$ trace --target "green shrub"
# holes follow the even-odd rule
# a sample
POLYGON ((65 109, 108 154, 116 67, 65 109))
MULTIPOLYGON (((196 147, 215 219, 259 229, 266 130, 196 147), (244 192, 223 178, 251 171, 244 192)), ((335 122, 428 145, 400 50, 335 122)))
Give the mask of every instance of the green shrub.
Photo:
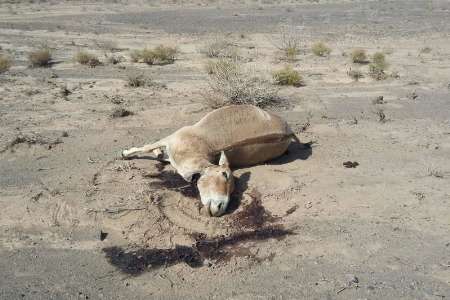
POLYGON ((297 87, 304 85, 303 79, 299 72, 293 69, 292 66, 287 66, 273 73, 273 77, 276 84, 279 85, 289 85, 297 87))
POLYGON ((320 57, 328 56, 332 51, 332 49, 322 42, 318 42, 314 44, 313 45, 311 49, 313 53, 317 56, 322 56, 320 57))
POLYGON ((29 65, 32 67, 46 67, 50 66, 52 57, 50 49, 46 48, 41 48, 43 49, 36 50, 29 53, 28 56, 29 65))
POLYGON ((372 63, 376 65, 379 68, 385 70, 388 68, 388 64, 386 61, 385 54, 381 52, 377 52, 373 55, 372 59, 372 63))

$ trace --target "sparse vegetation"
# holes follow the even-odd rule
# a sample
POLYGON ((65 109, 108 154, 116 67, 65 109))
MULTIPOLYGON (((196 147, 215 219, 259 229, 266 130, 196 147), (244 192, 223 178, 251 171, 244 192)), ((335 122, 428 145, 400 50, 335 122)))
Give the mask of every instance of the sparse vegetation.
POLYGON ((112 111, 111 115, 111 118, 118 118, 125 117, 129 116, 134 115, 134 112, 128 110, 123 108, 116 108, 112 111))
POLYGON ((436 178, 444 178, 444 172, 441 171, 441 170, 434 168, 428 168, 428 175, 436 178))
POLYGON ((358 82, 359 80, 360 79, 364 77, 363 73, 362 72, 362 71, 355 69, 357 70, 351 69, 347 72, 347 73, 349 77, 353 79, 354 81, 358 82))
POLYGON ((128 74, 127 85, 127 86, 132 87, 141 87, 146 85, 148 80, 143 74, 130 74, 129 76, 128 74))
POLYGON ((109 55, 111 56, 107 56, 107 59, 108 63, 115 65, 120 63, 125 60, 123 56, 109 55))
POLYGON ((31 52, 28 54, 28 58, 29 64, 32 67, 46 67, 50 66, 52 58, 50 49, 46 48, 42 48, 31 52))
POLYGON ((377 80, 383 80, 387 78, 388 76, 385 72, 386 68, 388 67, 388 63, 386 61, 385 56, 382 52, 378 52, 373 55, 372 62, 369 66, 369 75, 373 78, 377 80))
POLYGON ((8 71, 12 64, 11 59, 8 57, 4 55, 0 54, 0 74, 5 72, 8 71))
POLYGON ((322 42, 318 42, 314 44, 313 44, 311 48, 312 52, 317 56, 324 57, 330 55, 330 54, 332 51, 332 49, 322 42))
POLYGON ((218 60, 210 60, 206 63, 205 68, 206 72, 210 75, 211 75, 226 69, 230 70, 238 66, 235 61, 230 59, 228 59, 222 58, 218 60))
POLYGON ((379 108, 375 111, 375 113, 378 117, 378 121, 381 123, 385 123, 387 120, 386 121, 386 116, 383 109, 379 108))
POLYGON ((161 65, 170 64, 174 62, 178 51, 175 47, 160 45, 153 49, 145 48, 141 50, 134 50, 130 52, 130 57, 133 62, 142 62, 151 65, 161 65))
POLYGON ((300 40, 299 35, 296 30, 292 27, 288 26, 283 26, 280 31, 280 35, 279 44, 275 46, 285 53, 284 54, 285 59, 289 61, 293 61, 300 52, 300 40))
POLYGON ((178 52, 176 48, 168 46, 160 45, 153 49, 155 60, 154 64, 170 64, 174 62, 175 60, 175 56, 178 52))
POLYGON ((141 60, 142 54, 142 50, 139 50, 135 49, 130 52, 130 57, 132 62, 139 62, 140 58, 141 60))
POLYGON ((148 87, 165 88, 165 85, 154 81, 149 77, 148 77, 143 74, 129 74, 127 80, 127 86, 130 87, 136 88, 137 87, 148 87))
POLYGON ((97 56, 94 55, 94 54, 84 51, 81 51, 77 52, 74 58, 74 60, 80 64, 85 65, 87 65, 91 67, 95 67, 99 65, 101 65, 101 63, 97 56))
POLYGON ((363 64, 368 62, 368 58, 365 50, 363 49, 356 49, 352 51, 351 56, 352 62, 356 63, 363 64))
POLYGON ((294 70, 292 66, 287 66, 273 73, 273 77, 276 84, 279 85, 289 85, 297 87, 304 85, 303 79, 299 72, 296 70, 294 70))
POLYGON ((237 50, 235 46, 228 40, 225 37, 221 36, 217 36, 207 42, 206 43, 200 50, 200 52, 211 58, 220 58, 229 57, 229 58, 237 55, 237 50))
POLYGON ((209 106, 216 108, 228 104, 251 104, 262 107, 268 106, 279 103, 278 90, 269 80, 263 78, 248 70, 243 70, 235 59, 230 61, 217 64, 210 75, 211 80, 210 82, 211 92, 204 96, 209 106))
POLYGON ((388 64, 386 61, 385 54, 381 52, 377 52, 373 55, 372 60, 373 64, 374 64, 381 69, 385 70, 386 69, 388 68, 388 64))

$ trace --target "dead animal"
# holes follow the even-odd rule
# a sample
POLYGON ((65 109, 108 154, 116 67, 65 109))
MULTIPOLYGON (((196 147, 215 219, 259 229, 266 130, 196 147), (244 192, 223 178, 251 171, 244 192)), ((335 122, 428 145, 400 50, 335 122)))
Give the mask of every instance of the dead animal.
POLYGON ((156 157, 169 162, 186 181, 193 182, 197 181, 197 185, 202 203, 205 207, 207 213, 213 216, 219 216, 225 213, 230 200, 230 195, 234 187, 234 181, 231 167, 239 167, 259 164, 282 155, 287 149, 292 140, 298 141, 298 139, 284 120, 278 116, 251 105, 233 105, 220 108, 209 113, 194 125, 183 127, 167 137, 157 142, 137 148, 135 147, 122 151, 122 157, 128 158, 137 154, 153 152, 156 157))

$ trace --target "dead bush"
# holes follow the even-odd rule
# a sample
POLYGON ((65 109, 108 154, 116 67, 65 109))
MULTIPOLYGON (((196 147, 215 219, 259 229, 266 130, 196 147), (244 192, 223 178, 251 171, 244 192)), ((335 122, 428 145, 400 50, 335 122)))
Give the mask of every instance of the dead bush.
POLYGON ((46 67, 50 66, 52 58, 50 49, 46 48, 42 48, 31 52, 28 54, 28 58, 29 64, 32 67, 46 67))
POLYGON ((332 49, 328 47, 325 43, 321 42, 316 42, 318 43, 313 44, 311 48, 312 52, 317 56, 324 57, 330 55, 330 54, 332 51, 332 49))
POLYGON ((364 64, 368 62, 368 58, 365 50, 363 49, 354 49, 351 54, 351 58, 353 63, 355 63, 364 64))
POLYGON ((242 69, 236 60, 231 60, 227 63, 217 64, 212 74, 210 74, 210 82, 211 92, 206 96, 215 100, 207 99, 209 106, 213 102, 220 106, 231 104, 252 104, 261 107, 273 105, 279 103, 278 88, 272 85, 270 81, 259 76, 254 72, 242 69))
POLYGON ((294 70, 292 66, 285 66, 285 67, 281 69, 274 72, 273 75, 274 80, 277 85, 288 85, 298 87, 304 85, 303 78, 297 70, 294 70))
POLYGON ((8 71, 12 64, 11 59, 5 55, 0 54, 0 74, 5 72, 8 71))

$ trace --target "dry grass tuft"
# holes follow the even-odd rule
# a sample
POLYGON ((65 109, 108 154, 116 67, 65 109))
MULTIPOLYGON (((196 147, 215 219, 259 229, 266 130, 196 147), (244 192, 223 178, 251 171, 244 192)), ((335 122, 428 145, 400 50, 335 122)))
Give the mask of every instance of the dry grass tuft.
POLYGON ((29 65, 32 67, 46 67, 50 66, 52 58, 50 49, 46 48, 41 48, 43 49, 36 50, 29 53, 28 56, 29 65))
POLYGON ((330 54, 332 51, 332 49, 328 47, 325 43, 321 42, 316 42, 318 43, 313 44, 311 48, 312 52, 317 56, 324 57, 330 55, 330 54))
POLYGON ((252 104, 260 107, 264 107, 277 104, 281 101, 278 95, 278 88, 272 85, 270 81, 261 77, 250 71, 241 69, 237 60, 230 60, 226 62, 218 62, 210 75, 210 82, 211 92, 204 96, 209 106, 217 108, 224 105, 235 104, 252 104))
POLYGON ((304 84, 303 78, 297 70, 294 70, 292 66, 285 66, 284 68, 277 71, 273 73, 273 77, 276 84, 279 85, 288 85, 298 87, 303 86, 304 84))
POLYGON ((364 64, 368 62, 368 57, 366 51, 363 49, 356 49, 352 51, 351 56, 352 62, 355 63, 364 64))
POLYGON ((8 71, 12 64, 12 62, 10 58, 4 55, 0 54, 0 74, 5 72, 8 71))
POLYGON ((78 51, 74 57, 74 60, 80 64, 84 65, 88 65, 88 66, 93 68, 94 67, 101 65, 101 63, 97 56, 94 55, 94 54, 84 51, 78 51))

